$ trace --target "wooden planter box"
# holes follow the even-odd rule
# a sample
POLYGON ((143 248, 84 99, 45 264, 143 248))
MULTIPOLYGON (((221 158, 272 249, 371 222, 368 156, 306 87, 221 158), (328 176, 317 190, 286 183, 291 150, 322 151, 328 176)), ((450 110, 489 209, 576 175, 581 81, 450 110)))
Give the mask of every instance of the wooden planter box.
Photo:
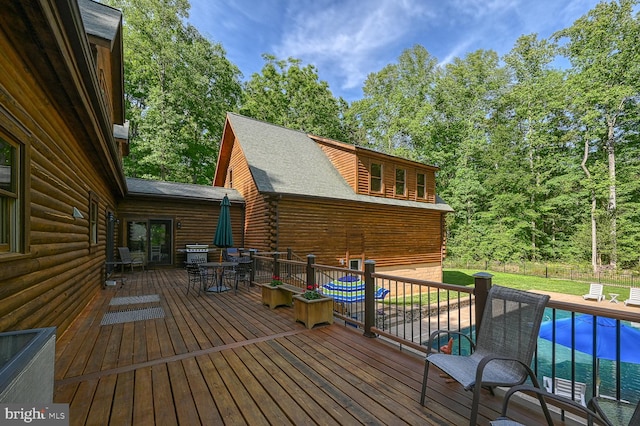
POLYGON ((284 306, 282 305, 291 306, 292 304, 292 293, 289 291, 284 291, 279 288, 279 286, 272 286, 269 284, 263 284, 262 287, 262 301, 263 305, 268 305, 270 309, 274 309, 278 306, 284 306))
POLYGON ((309 329, 320 323, 333 323, 333 299, 328 297, 311 300, 306 299, 300 295, 293 296, 294 301, 293 305, 294 317, 295 321, 300 321, 309 329))

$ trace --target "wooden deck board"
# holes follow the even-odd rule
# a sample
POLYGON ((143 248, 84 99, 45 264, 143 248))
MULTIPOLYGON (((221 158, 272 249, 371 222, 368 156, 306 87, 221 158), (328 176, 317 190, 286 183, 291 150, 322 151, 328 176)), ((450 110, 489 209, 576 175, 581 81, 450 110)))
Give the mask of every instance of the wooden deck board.
MULTIPOLYGON (((260 287, 241 287, 236 296, 232 290, 221 294, 185 293, 187 276, 184 270, 153 270, 126 274, 125 285, 102 290, 63 335, 57 338, 55 403, 70 403, 70 421, 72 425, 93 424, 130 425, 151 424, 252 424, 293 424, 348 425, 360 423, 377 424, 422 424, 447 425, 468 423, 471 395, 456 384, 446 384, 435 369, 430 374, 426 408, 419 404, 424 359, 380 339, 365 338, 359 330, 345 325, 317 326, 310 330, 292 320, 292 308, 283 307, 272 310, 261 304, 260 287), (106 311, 153 306, 164 308, 165 318, 101 326, 100 321, 106 311), (160 302, 120 306, 108 306, 113 297, 137 296, 159 294, 160 302)), ((485 425, 498 414, 503 399, 486 392, 480 410, 480 424, 485 425)), ((517 405, 514 412, 530 422, 543 419, 535 412, 517 405)))

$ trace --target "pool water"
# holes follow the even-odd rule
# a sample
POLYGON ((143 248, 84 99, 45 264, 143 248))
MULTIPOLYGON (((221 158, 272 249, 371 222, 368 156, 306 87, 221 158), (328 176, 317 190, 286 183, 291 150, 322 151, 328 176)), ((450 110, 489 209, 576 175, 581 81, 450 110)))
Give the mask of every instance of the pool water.
MULTIPOLYGON (((640 400, 640 364, 621 362, 621 399, 635 403, 640 400)), ((575 381, 587 383, 587 389, 585 397, 587 401, 592 397, 593 382, 594 378, 593 369, 593 356, 575 351, 575 381)), ((534 356, 533 368, 541 383, 543 376, 552 377, 552 343, 545 339, 538 339, 537 357, 534 356)), ((599 389, 600 395, 605 395, 615 397, 616 393, 616 362, 603 359, 599 361, 599 375, 600 382, 599 389)), ((555 348, 555 376, 567 379, 572 379, 571 364, 572 350, 569 348, 556 343, 555 348)), ((470 352, 469 344, 466 339, 460 340, 454 337, 453 349, 454 353, 460 353, 467 356, 470 352)), ((435 350, 448 342, 447 335, 443 335, 433 346, 435 350)), ((556 320, 569 317, 571 313, 567 311, 556 310, 556 320)), ((552 316, 552 309, 546 308, 544 317, 548 321, 552 316)), ((469 335, 470 328, 466 328, 462 332, 469 335)), ((623 322, 627 325, 634 326, 627 322, 623 322)), ((474 326, 470 330, 474 333, 474 326)))

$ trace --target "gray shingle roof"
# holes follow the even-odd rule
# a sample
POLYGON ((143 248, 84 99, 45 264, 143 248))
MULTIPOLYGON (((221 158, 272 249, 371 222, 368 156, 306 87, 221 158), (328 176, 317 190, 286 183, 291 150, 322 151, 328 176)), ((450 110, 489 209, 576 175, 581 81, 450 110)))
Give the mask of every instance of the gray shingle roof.
POLYGON ((180 183, 132 178, 127 178, 128 195, 147 196, 188 200, 214 201, 220 202, 226 194, 231 202, 240 203, 244 204, 244 199, 237 190, 233 189, 203 185, 180 183))
POLYGON ((438 198, 438 203, 434 204, 356 194, 336 169, 317 143, 302 132, 289 129, 228 112, 228 119, 244 154, 258 189, 261 193, 273 193, 325 198, 428 209, 446 211, 454 211, 438 198))

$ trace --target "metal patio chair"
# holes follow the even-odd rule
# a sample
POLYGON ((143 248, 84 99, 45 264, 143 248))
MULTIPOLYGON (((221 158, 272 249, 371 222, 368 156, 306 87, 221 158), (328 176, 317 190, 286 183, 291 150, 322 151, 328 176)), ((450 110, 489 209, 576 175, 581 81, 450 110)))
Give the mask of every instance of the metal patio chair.
POLYGON ((251 261, 247 258, 240 258, 237 264, 233 268, 228 270, 229 274, 229 279, 233 279, 234 290, 237 295, 239 281, 246 282, 248 288, 250 285, 251 261))
POLYGON ((144 261, 141 259, 133 257, 128 247, 118 247, 118 250, 122 265, 130 265, 132 272, 135 265, 136 266, 140 266, 144 272, 144 261))
MULTIPOLYGON (((541 402, 541 407, 546 408, 547 401, 560 403, 565 408, 572 407, 572 413, 576 414, 585 419, 588 426, 595 424, 608 425, 606 421, 600 418, 598 413, 566 397, 550 393, 542 389, 527 385, 520 385, 511 388, 505 395, 501 415, 498 419, 490 422, 490 426, 522 426, 524 425, 507 417, 508 407, 509 402, 514 394, 518 392, 525 392, 529 394, 534 394, 541 402)), ((555 424, 547 419, 549 426, 553 426, 555 424)))
POLYGON ((640 425, 640 400, 635 406, 630 403, 600 396, 592 398, 588 403, 589 407, 598 413, 609 425, 616 426, 635 426, 640 425))
MULTIPOLYGON (((489 291, 475 345, 468 336, 462 333, 446 330, 437 330, 430 335, 428 348, 433 348, 433 344, 440 334, 457 335, 466 337, 474 348, 470 356, 439 353, 430 353, 426 356, 420 403, 424 406, 430 364, 434 365, 463 386, 465 390, 473 390, 473 396, 470 419, 470 425, 476 426, 481 389, 488 386, 493 395, 493 386, 514 386, 524 383, 528 376, 536 387, 540 387, 537 379, 530 366, 535 349, 540 325, 549 296, 522 291, 494 285, 489 291)), ((550 419, 549 413, 544 406, 546 418, 550 419)))

